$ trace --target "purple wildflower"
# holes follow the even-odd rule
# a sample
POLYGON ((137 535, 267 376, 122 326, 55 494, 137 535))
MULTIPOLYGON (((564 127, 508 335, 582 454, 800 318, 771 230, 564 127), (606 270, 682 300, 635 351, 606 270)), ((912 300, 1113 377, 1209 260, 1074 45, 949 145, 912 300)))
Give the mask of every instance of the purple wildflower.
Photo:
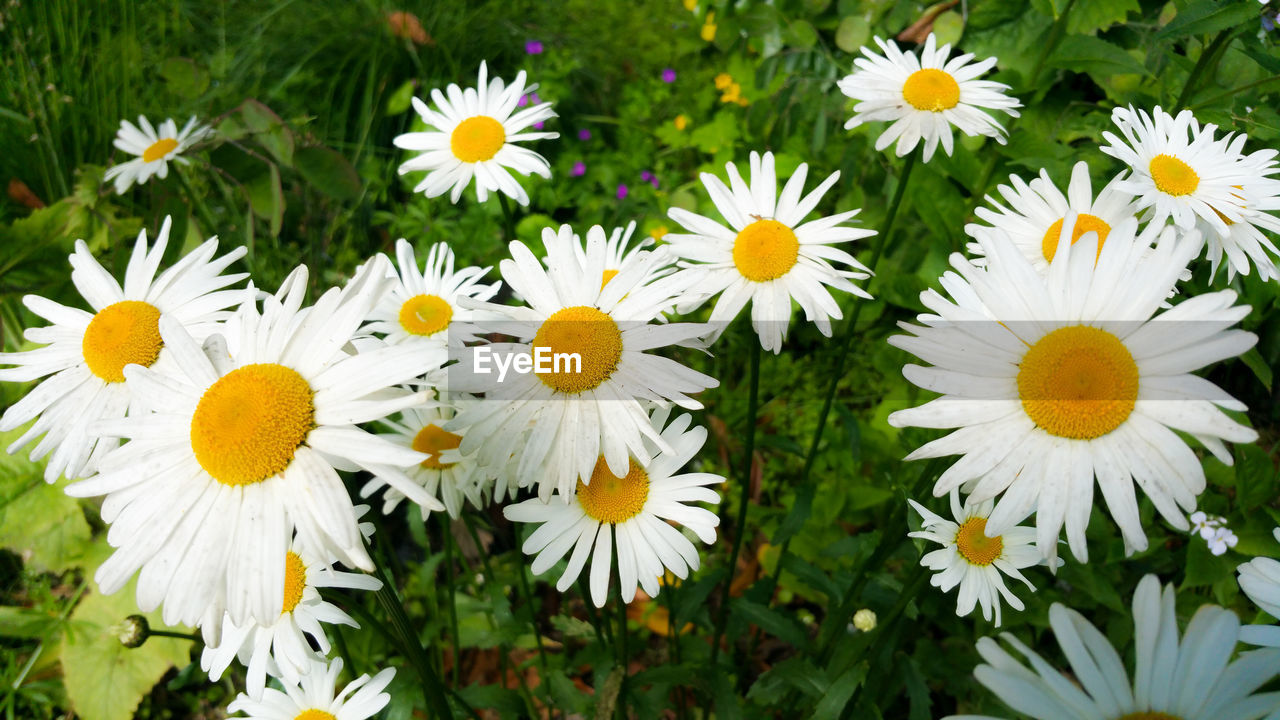
POLYGON ((590 140, 591 136, 590 130, 586 129, 580 129, 578 133, 578 137, 580 141, 586 141, 590 140))
POLYGON ((525 48, 526 53, 530 55, 538 55, 543 53, 543 46, 541 42, 536 40, 526 41, 525 48))
POLYGON ((663 82, 668 83, 673 83, 676 79, 676 73, 674 69, 670 68, 667 68, 662 71, 661 76, 663 82))
POLYGON ((620 200, 625 199, 627 196, 629 191, 627 186, 624 184, 619 184, 617 188, 616 197, 620 200))
POLYGON ((585 174, 586 168, 584 163, 578 160, 573 166, 570 173, 571 176, 576 177, 581 176, 585 174))

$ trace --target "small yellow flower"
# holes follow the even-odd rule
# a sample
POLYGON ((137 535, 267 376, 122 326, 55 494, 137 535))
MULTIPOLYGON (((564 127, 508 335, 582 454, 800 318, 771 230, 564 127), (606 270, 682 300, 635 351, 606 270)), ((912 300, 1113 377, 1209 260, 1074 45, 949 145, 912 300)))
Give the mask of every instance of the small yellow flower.
POLYGON ((744 97, 738 97, 737 100, 737 104, 744 107, 749 105, 749 100, 744 97))
POLYGON ((683 131, 688 125, 690 121, 689 117, 684 114, 679 114, 674 120, 674 125, 678 131, 683 131))
POLYGON ((648 234, 656 241, 661 240, 670 230, 663 224, 652 229, 648 234))
POLYGON ((700 33, 703 40, 707 42, 712 42, 715 37, 717 27, 714 22, 715 16, 715 12, 709 12, 700 33))
POLYGON ((683 0, 683 4, 686 10, 690 12, 694 12, 697 6, 697 0, 683 0))
POLYGON ((721 97, 721 102, 730 103, 737 103, 740 99, 740 85, 736 83, 732 83, 721 97))
POLYGON ((869 632, 875 628, 877 624, 877 617, 875 612, 867 608, 865 608, 856 612, 853 618, 853 623, 854 627, 863 632, 869 632))
POLYGON ((715 88, 719 90, 724 90, 734 83, 732 76, 727 73, 721 72, 714 79, 715 88))

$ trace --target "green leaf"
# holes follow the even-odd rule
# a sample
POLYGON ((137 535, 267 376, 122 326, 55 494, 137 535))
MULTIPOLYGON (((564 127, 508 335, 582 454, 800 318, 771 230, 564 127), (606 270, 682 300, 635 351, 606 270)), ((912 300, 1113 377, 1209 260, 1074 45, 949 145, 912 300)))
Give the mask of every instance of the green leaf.
POLYGON ((248 182, 245 186, 254 213, 268 221, 270 237, 278 237, 282 226, 285 207, 279 170, 275 164, 267 163, 268 171, 248 182))
MULTIPOLYGON (((91 532, 78 501, 65 495, 62 489, 66 481, 51 486, 43 480, 43 465, 32 462, 23 454, 14 455, 0 454, 0 545, 15 552, 36 569, 54 572, 60 572, 75 566, 82 557, 90 537, 91 532)), ((25 431, 25 427, 0 434, 0 446, 7 446, 25 431)))
POLYGON ((1226 555, 1214 556, 1211 552, 1206 541, 1194 533, 1188 538, 1186 570, 1182 588, 1207 587, 1233 576, 1237 564, 1226 555))
POLYGON ((1124 22, 1130 12, 1142 12, 1137 0, 1076 0, 1067 21, 1067 32, 1071 35, 1089 35, 1101 30, 1105 30, 1116 24, 1124 22))
POLYGON ((1273 374, 1272 369, 1254 346, 1240 358, 1244 363, 1253 373, 1270 394, 1272 388, 1273 374))
POLYGON ((387 99, 384 112, 388 116, 395 116, 403 113, 410 109, 416 88, 416 80, 410 79, 405 82, 390 95, 387 99))
POLYGON ((7 606, 0 606, 0 636, 15 638, 44 638, 59 625, 61 621, 57 616, 31 608, 7 606))
POLYGON ((1181 9, 1173 19, 1153 36, 1153 40, 1157 41, 1199 34, 1210 33, 1230 28, 1258 18, 1260 6, 1247 0, 1238 0, 1234 2, 1222 2, 1222 0, 1198 0, 1181 9))
POLYGON ((355 201, 362 195, 362 184, 356 170, 346 158, 339 153, 326 147, 314 146, 298 149, 294 155, 294 166, 311 185, 327 195, 341 201, 355 201))
POLYGON ((815 720, 823 720, 829 718, 833 720, 838 719, 852 696, 865 680, 870 666, 865 660, 851 667, 843 673, 831 684, 822 698, 817 705, 811 717, 815 720))
POLYGON ((804 20, 794 20, 788 25, 787 40, 789 46, 807 49, 812 48, 816 43, 818 38, 817 33, 812 24, 804 20))
POLYGON ((857 53, 870 39, 871 31, 870 26, 865 16, 851 15, 843 18, 837 28, 835 36, 835 44, 841 50, 847 53, 857 53))
POLYGON ((1063 39, 1048 61, 1051 66, 1067 69, 1072 71, 1107 76, 1127 73, 1146 74, 1146 69, 1122 48, 1099 38, 1087 36, 1070 36, 1063 39))
POLYGON ((949 10, 938 15, 934 20, 933 29, 939 44, 956 44, 964 33, 964 20, 960 13, 953 10, 949 10))
POLYGON ((178 96, 189 99, 195 98, 203 94, 210 84, 209 73, 188 58, 175 57, 167 59, 161 63, 159 73, 170 89, 178 96))
POLYGON ((792 617, 777 610, 741 598, 733 601, 732 612, 750 623, 758 626, 767 633, 776 637, 794 647, 799 648, 808 645, 808 635, 804 627, 792 617))

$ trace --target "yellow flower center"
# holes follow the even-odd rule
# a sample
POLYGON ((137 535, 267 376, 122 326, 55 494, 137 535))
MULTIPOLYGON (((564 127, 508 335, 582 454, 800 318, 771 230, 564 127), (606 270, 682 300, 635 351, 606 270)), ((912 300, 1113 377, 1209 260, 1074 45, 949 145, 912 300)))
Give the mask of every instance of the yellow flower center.
POLYGON ((216 480, 226 485, 239 486, 260 482, 281 472, 287 467, 315 424, 313 393, 307 381, 294 370, 277 364, 250 364, 234 370, 216 381, 202 396, 191 420, 190 441, 197 461, 216 480))
POLYGON ((447 463, 439 461, 439 456, 441 452, 458 448, 462 438, 458 435, 445 431, 434 424, 424 426, 415 436, 412 442, 412 448, 419 452, 427 453, 431 456, 420 463, 421 467, 429 469, 443 469, 451 466, 456 463, 447 463))
POLYGON ((452 306, 442 298, 433 294, 419 294, 404 302, 399 313, 399 321, 403 329, 410 334, 422 336, 432 335, 448 327, 452 317, 452 306))
POLYGON ((1002 536, 988 537, 985 533, 987 519, 982 517, 974 517, 965 521, 959 528, 955 540, 958 553, 969 563, 973 565, 984 566, 990 565, 1001 556, 1003 549, 1003 543, 1002 536))
POLYGON ((294 720, 337 720, 336 716, 326 711, 318 709, 308 709, 295 716, 294 720))
POLYGON ((1129 351, 1119 339, 1105 330, 1084 326, 1070 326, 1054 330, 1035 343, 1023 357, 1017 377, 1018 391, 1024 410, 1037 426, 1055 436, 1078 439, 1094 439, 1112 431, 1125 421, 1134 408, 1139 386, 1139 370, 1129 351))
POLYGON ((948 73, 942 70, 933 68, 926 68, 913 72, 905 82, 903 88, 903 98, 917 110, 938 112, 955 107, 960 100, 960 89, 956 80, 948 73))
POLYGON ((601 289, 602 289, 617 275, 619 271, 615 269, 607 269, 603 271, 601 289))
POLYGON ((143 151, 142 160, 149 163, 163 158, 170 152, 174 150, 179 144, 177 140, 172 138, 161 138, 143 151))
POLYGON ((1162 712, 1154 711, 1142 711, 1126 714, 1116 720, 1181 720, 1180 717, 1162 712))
POLYGON ((306 584, 306 567, 301 558, 291 550, 286 554, 283 604, 282 615, 293 611, 301 601, 306 584))
POLYGON ((615 322, 606 314, 595 308, 584 306, 573 306, 558 311, 549 317, 538 330, 532 343, 536 363, 538 347, 547 347, 552 355, 543 362, 543 366, 552 365, 552 372, 538 372, 539 380, 555 390, 566 393, 580 393, 597 387, 614 372, 623 353, 621 332, 615 322), (557 358, 567 354, 570 358, 557 358), (575 354, 579 360, 571 359, 575 354))
POLYGON ((82 342, 82 354, 90 371, 107 382, 124 382, 123 368, 130 363, 149 367, 157 359, 163 344, 158 327, 160 311, 146 302, 125 300, 108 306, 95 314, 85 331, 82 342))
POLYGON ((766 282, 784 276, 797 263, 799 252, 799 241, 791 228, 773 219, 758 219, 739 232, 734 242, 732 253, 734 264, 743 277, 755 282, 766 282))
MULTIPOLYGON (((1071 242, 1073 246, 1086 232, 1097 232, 1098 238, 1097 255, 1099 255, 1111 228, 1109 224, 1100 218, 1091 214, 1080 213, 1072 232, 1071 242)), ((1046 261, 1053 262, 1065 217, 1054 222, 1045 233, 1042 240, 1042 252, 1046 261)))
POLYGON ((462 121, 452 132, 450 142, 452 152, 461 162, 474 163, 489 160, 495 156, 505 143, 506 137, 504 126, 492 117, 479 115, 462 121))
POLYGON ((644 507, 648 495, 649 479, 646 471, 632 459, 625 477, 617 477, 610 472, 603 457, 596 462, 589 485, 578 481, 576 495, 578 502, 588 516, 602 523, 618 524, 637 516, 644 507))
POLYGON ((1156 186, 1159 190, 1170 195, 1179 196, 1191 194, 1197 189, 1199 182, 1199 175, 1187 164, 1178 158, 1165 154, 1159 154, 1152 158, 1149 164, 1149 171, 1156 186))

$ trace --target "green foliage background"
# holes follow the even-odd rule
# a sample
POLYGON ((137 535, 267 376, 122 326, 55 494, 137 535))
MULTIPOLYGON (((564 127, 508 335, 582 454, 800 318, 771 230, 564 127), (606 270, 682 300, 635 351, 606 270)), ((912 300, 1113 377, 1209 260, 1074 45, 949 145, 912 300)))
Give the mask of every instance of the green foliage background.
MULTIPOLYGON (((973 137, 915 170, 858 328, 808 484, 798 482, 824 397, 835 344, 800 322, 781 356, 765 358, 744 561, 727 568, 731 539, 742 531, 729 521, 693 579, 668 589, 631 622, 628 681, 622 687, 609 618, 595 617, 575 588, 562 596, 528 573, 515 529, 493 511, 450 526, 400 511, 379 521, 376 548, 435 662, 454 668, 454 700, 505 717, 527 716, 549 706, 582 716, 931 718, 955 711, 1008 713, 972 680, 975 639, 995 631, 978 617, 955 618, 955 599, 926 585, 904 498, 943 508, 928 492, 942 465, 901 461, 936 432, 888 427, 887 413, 927 399, 900 376, 906 355, 883 340, 919 311, 918 292, 935 284, 983 197, 1012 172, 1027 177, 1044 168, 1062 185, 1076 160, 1088 160, 1096 189, 1122 168, 1097 148, 1114 105, 1190 107, 1201 121, 1250 134, 1249 151, 1277 145, 1280 54, 1254 0, 982 0, 934 5, 884 0, 713 1, 690 10, 676 0, 419 2, 15 0, 0 8, 0 178, 11 185, 0 205, 0 334, 5 352, 25 347, 20 331, 34 322, 19 302, 29 292, 77 305, 64 258, 82 237, 110 269, 122 272, 134 234, 173 214, 179 254, 211 234, 251 249, 245 261, 259 287, 272 288, 300 261, 309 264, 316 289, 339 282, 365 258, 405 236, 419 245, 447 241, 467 263, 497 264, 512 234, 535 245, 544 226, 639 223, 642 234, 673 226, 664 213, 672 205, 716 215, 697 177, 770 148, 784 177, 803 161, 815 176, 842 172, 818 213, 861 207, 860 223, 880 229, 903 162, 872 147, 882 125, 842 130, 852 104, 834 88, 862 45, 924 25, 965 52, 1000 58, 994 76, 1026 105, 1004 145, 973 137), (452 82, 471 84, 481 59, 506 79, 525 68, 561 116, 548 124, 562 138, 537 145, 553 165, 553 180, 526 182, 533 204, 508 229, 499 202, 428 200, 410 192, 420 175, 399 178, 392 138, 414 127, 408 98, 452 82), (100 183, 104 168, 124 158, 110 146, 121 118, 211 120, 219 135, 184 171, 117 196, 100 183), (737 577, 728 615, 729 648, 713 666, 708 647, 723 581, 737 577), (426 38, 396 37, 387 18, 397 10, 414 14, 426 38), (877 610, 882 624, 872 634, 847 631, 853 610, 877 610), (747 103, 723 103, 714 78, 725 72, 747 103), (453 577, 458 626, 451 628, 444 576, 453 577), (552 643, 544 661, 535 653, 531 621, 552 643), (460 557, 443 560, 444 532, 462 542, 460 557), (670 636, 648 621, 659 609, 671 613, 670 636), (546 52, 527 56, 525 41, 541 40, 546 52), (714 38, 700 35, 714 11, 714 38)), ((130 611, 131 590, 99 598, 90 579, 106 548, 97 508, 42 484, 38 465, 0 456, 0 718, 53 718, 72 707, 85 718, 219 717, 239 679, 208 685, 186 640, 157 639, 131 652, 113 643, 111 627, 130 611)), ((1121 649, 1130 640, 1129 597, 1143 573, 1180 586, 1180 613, 1211 600, 1256 618, 1235 582, 1234 566, 1254 555, 1277 555, 1277 404, 1271 381, 1280 356, 1279 285, 1248 276, 1232 284, 1253 310, 1242 325, 1261 336, 1255 351, 1209 370, 1209 378, 1248 404, 1259 443, 1235 448, 1234 468, 1208 458, 1203 510, 1225 516, 1241 543, 1221 558, 1141 505, 1152 549, 1125 559, 1119 533, 1103 511, 1089 525, 1090 564, 1029 571, 1038 588, 1023 612, 1005 611, 1005 628, 1057 658, 1046 631, 1049 604, 1062 601, 1094 620, 1121 649)), ((703 395, 712 438, 698 463, 727 477, 721 518, 734 518, 746 467, 737 467, 746 425, 746 327, 729 331, 703 366, 723 384, 703 395)), ((365 626, 336 638, 355 673, 405 661, 379 632, 373 598, 340 598, 365 626)), ((423 701, 410 670, 399 671, 386 718, 410 718, 423 701)), ((1196 262, 1186 295, 1209 289, 1208 263, 1196 262)), ((27 388, 0 385, 0 405, 14 402, 27 388)))

